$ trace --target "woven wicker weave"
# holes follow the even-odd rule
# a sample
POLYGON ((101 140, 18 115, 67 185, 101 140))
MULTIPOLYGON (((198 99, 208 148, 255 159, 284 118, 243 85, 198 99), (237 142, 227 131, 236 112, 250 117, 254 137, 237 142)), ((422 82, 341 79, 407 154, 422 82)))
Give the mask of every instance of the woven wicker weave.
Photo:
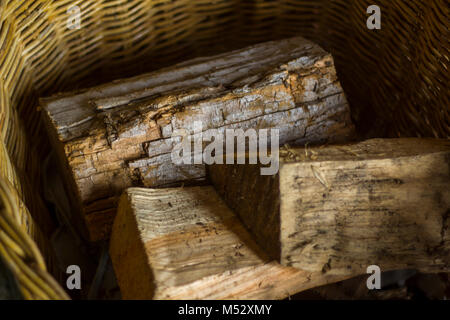
POLYGON ((48 237, 54 227, 40 197, 41 165, 50 148, 41 123, 36 101, 39 96, 90 85, 151 70, 192 57, 242 47, 252 43, 298 35, 312 39, 334 54, 339 75, 351 105, 355 121, 362 133, 373 132, 386 136, 431 136, 448 138, 450 134, 449 87, 449 26, 447 1, 441 0, 414 1, 394 0, 278 0, 53 0, 0 0, 0 253, 15 275, 25 298, 63 298, 67 297, 46 271, 44 260, 33 241, 38 245, 47 262, 51 265, 51 251, 47 247, 48 237), (382 30, 367 30, 367 7, 376 2, 382 9, 382 30), (81 29, 69 29, 67 8, 77 4, 81 10, 81 29))

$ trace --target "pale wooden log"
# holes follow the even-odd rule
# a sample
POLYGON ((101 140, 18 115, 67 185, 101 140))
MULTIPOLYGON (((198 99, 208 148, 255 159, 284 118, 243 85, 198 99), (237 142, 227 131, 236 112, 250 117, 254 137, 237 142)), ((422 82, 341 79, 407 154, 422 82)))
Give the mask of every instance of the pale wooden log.
POLYGON ((318 271, 333 275, 358 274, 365 273, 367 266, 378 265, 383 270, 414 268, 424 272, 450 272, 450 140, 406 139, 375 139, 351 145, 316 147, 284 148, 280 154, 280 170, 277 176, 261 176, 259 165, 214 165, 209 168, 209 176, 219 193, 233 211, 237 213, 254 235, 258 243, 273 257, 279 260, 282 264, 313 272, 318 271))
POLYGON ((226 206, 211 186, 198 187, 158 189, 129 188, 121 198, 111 237, 110 254, 123 299, 281 299, 303 290, 348 278, 324 275, 322 272, 312 273, 282 266, 268 258, 258 247, 238 219, 226 206))
POLYGON ((133 79, 121 81, 69 95, 64 95, 42 100, 41 104, 44 109, 50 133, 66 170, 72 195, 73 207, 80 211, 86 222, 91 240, 99 240, 108 236, 119 196, 125 188, 132 186, 161 187, 201 182, 206 178, 204 165, 190 166, 177 166, 172 163, 170 155, 176 140, 171 135, 176 129, 183 129, 192 134, 194 130, 194 121, 202 121, 204 130, 234 128, 280 128, 280 142, 346 141, 353 134, 348 105, 336 75, 332 57, 316 45, 302 38, 266 43, 214 57, 197 59, 133 79))

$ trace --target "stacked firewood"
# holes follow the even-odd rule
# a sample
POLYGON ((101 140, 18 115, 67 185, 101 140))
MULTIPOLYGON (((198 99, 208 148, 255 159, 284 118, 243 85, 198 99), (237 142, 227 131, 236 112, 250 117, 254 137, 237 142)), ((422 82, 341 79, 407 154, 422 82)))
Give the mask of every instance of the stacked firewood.
POLYGON ((281 299, 307 289, 365 274, 368 266, 377 265, 383 270, 414 268, 428 273, 449 270, 450 212, 449 172, 450 146, 449 140, 412 139, 372 140, 356 143, 349 107, 336 73, 331 55, 313 43, 300 37, 254 46, 208 58, 199 58, 148 74, 73 93, 63 94, 41 100, 49 132, 58 154, 75 214, 74 223, 85 237, 93 242, 110 238, 110 253, 123 298, 184 299, 188 298, 209 299, 281 299), (255 156, 245 148, 253 144, 243 138, 245 149, 228 149, 224 140, 217 142, 219 136, 231 131, 255 130, 256 135, 271 130, 269 152, 278 165, 272 174, 261 174, 268 164, 252 161, 261 157, 261 144, 255 156), (214 136, 213 163, 205 158, 204 135, 214 136), (181 163, 174 160, 179 152, 183 154, 181 163))

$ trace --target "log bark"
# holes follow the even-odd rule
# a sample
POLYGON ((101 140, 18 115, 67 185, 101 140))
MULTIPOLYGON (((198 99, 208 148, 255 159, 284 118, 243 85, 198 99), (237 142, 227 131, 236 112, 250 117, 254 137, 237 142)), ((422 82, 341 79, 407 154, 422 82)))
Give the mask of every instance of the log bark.
POLYGON ((50 133, 64 165, 73 198, 74 206, 86 220, 90 240, 99 240, 108 237, 118 198, 125 188, 133 186, 162 187, 201 182, 206 178, 204 165, 188 166, 177 166, 172 163, 170 155, 176 139, 171 136, 175 130, 182 129, 191 135, 194 131, 194 121, 202 121, 204 130, 234 128, 280 128, 280 142, 344 141, 354 134, 346 100, 336 75, 332 57, 315 44, 301 38, 266 43, 214 57, 197 59, 139 77, 106 85, 92 89, 42 100, 50 133))
POLYGON ((211 186, 159 189, 129 188, 122 196, 111 236, 110 254, 123 299, 281 299, 303 290, 349 278, 348 277, 323 275, 321 272, 313 273, 282 266, 269 258, 257 245, 238 219, 223 202, 211 186))
POLYGON ((424 272, 449 272, 450 266, 450 140, 413 139, 375 139, 349 145, 293 148, 285 145, 280 154, 280 170, 277 176, 261 176, 259 165, 213 165, 208 168, 210 178, 217 190, 232 210, 236 212, 255 237, 258 243, 273 257, 285 265, 313 272, 321 271, 328 274, 338 275, 365 273, 368 266, 377 265, 384 271, 394 269, 417 269, 424 272))

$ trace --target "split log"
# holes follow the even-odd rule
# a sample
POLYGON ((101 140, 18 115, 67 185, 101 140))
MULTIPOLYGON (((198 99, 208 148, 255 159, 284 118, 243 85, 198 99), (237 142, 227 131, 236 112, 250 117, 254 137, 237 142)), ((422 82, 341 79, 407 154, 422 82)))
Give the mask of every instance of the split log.
POLYGON ((202 121, 204 130, 234 128, 248 129, 280 128, 280 142, 346 141, 354 134, 346 100, 336 75, 332 57, 318 46, 302 38, 266 43, 213 57, 197 59, 139 77, 116 82, 91 89, 41 100, 51 137, 63 163, 71 192, 73 205, 85 219, 91 241, 99 240, 108 237, 118 198, 125 188, 133 186, 160 187, 179 185, 183 183, 205 181, 205 165, 187 166, 175 166, 171 160, 171 150, 180 137, 171 137, 176 130, 183 129, 190 135, 195 131, 194 121, 202 121))
POLYGON ((280 299, 285 298, 297 292, 328 283, 336 282, 347 278, 308 272, 289 267, 284 267, 268 258, 259 248, 238 219, 223 202, 211 186, 157 189, 131 188, 126 190, 121 198, 110 241, 110 255, 123 299, 280 299))
POLYGON ((424 272, 450 272, 450 140, 413 139, 375 139, 351 145, 295 148, 283 147, 280 153, 280 170, 277 176, 261 176, 259 165, 213 165, 209 167, 209 175, 218 192, 233 211, 237 213, 254 235, 258 243, 273 257, 285 265, 313 272, 320 271, 330 274, 365 273, 368 266, 377 265, 384 271, 395 269, 417 269, 424 272))

